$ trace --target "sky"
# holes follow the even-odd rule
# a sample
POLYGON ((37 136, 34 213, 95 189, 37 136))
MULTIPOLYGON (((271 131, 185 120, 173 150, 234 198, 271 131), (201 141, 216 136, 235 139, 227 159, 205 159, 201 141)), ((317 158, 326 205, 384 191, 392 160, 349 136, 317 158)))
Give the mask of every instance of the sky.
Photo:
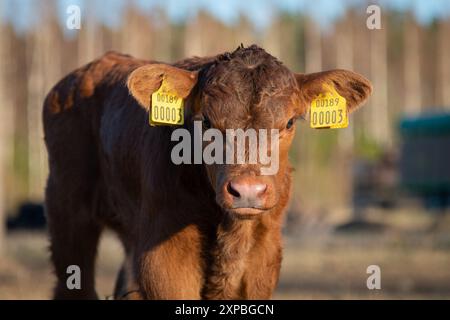
MULTIPOLYGON (((298 12, 306 13, 324 25, 331 23, 344 14, 347 7, 356 6, 363 6, 369 3, 379 4, 381 8, 388 8, 402 11, 411 10, 416 16, 418 21, 424 24, 430 23, 434 18, 445 18, 450 16, 450 0, 381 0, 375 1, 359 0, 245 0, 140 0, 56 0, 58 4, 58 12, 61 22, 66 21, 66 8, 70 5, 75 4, 80 6, 82 14, 87 9, 92 13, 103 23, 111 27, 119 27, 122 15, 127 2, 131 2, 141 10, 149 12, 156 7, 164 8, 172 21, 181 21, 194 17, 199 10, 205 10, 227 24, 232 24, 238 20, 240 14, 247 16, 256 28, 263 28, 269 25, 274 15, 279 11, 298 12)), ((0 21, 12 21, 19 32, 34 27, 39 19, 35 12, 35 6, 47 0, 0 0, 0 21)))

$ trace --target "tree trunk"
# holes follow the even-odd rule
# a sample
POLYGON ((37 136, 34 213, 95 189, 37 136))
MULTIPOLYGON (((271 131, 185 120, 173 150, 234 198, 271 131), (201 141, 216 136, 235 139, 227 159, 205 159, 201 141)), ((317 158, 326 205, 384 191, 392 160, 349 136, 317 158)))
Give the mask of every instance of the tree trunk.
POLYGON ((7 189, 6 182, 8 168, 11 163, 13 136, 13 122, 14 116, 11 95, 12 89, 9 84, 11 79, 7 78, 12 76, 11 67, 12 62, 11 60, 12 54, 10 45, 11 41, 10 37, 10 33, 6 32, 6 26, 0 24, 0 110, 0 119, 2 119, 2 124, 0 127, 0 256, 2 256, 6 248, 5 243, 5 237, 6 203, 7 198, 6 193, 7 189))
POLYGON ((438 60, 436 73, 437 77, 437 99, 438 103, 446 109, 450 109, 450 43, 449 39, 450 31, 450 19, 447 18, 446 20, 441 20, 439 24, 438 39, 438 60))
POLYGON ((391 145, 392 143, 391 129, 389 121, 388 98, 388 80, 387 57, 387 27, 385 19, 380 30, 370 30, 371 54, 371 78, 374 89, 370 111, 370 123, 369 121, 371 135, 378 144, 387 147, 391 145))
POLYGON ((43 192, 48 171, 47 164, 47 156, 43 139, 43 129, 41 116, 42 110, 42 105, 46 94, 62 75, 61 64, 61 60, 62 54, 60 48, 61 40, 59 32, 60 31, 58 23, 52 10, 54 6, 43 7, 41 28, 34 30, 31 34, 27 42, 27 56, 29 68, 27 87, 28 93, 27 113, 28 129, 28 154, 29 192, 28 196, 31 201, 40 201, 43 197, 43 192))
MULTIPOLYGON (((335 30, 336 34, 335 40, 336 56, 336 68, 350 70, 354 70, 353 41, 353 21, 352 16, 347 16, 338 23, 335 30)), ((354 142, 354 126, 351 121, 348 128, 339 132, 339 144, 342 149, 347 150, 352 150, 354 142)))
POLYGON ((412 15, 409 13, 405 20, 404 28, 403 32, 404 36, 404 93, 404 101, 405 111, 409 114, 416 114, 420 112, 422 104, 421 67, 420 57, 421 53, 420 47, 420 28, 412 15))
POLYGON ((308 73, 317 72, 322 70, 322 57, 321 34, 320 26, 319 26, 310 18, 306 18, 305 21, 305 72, 308 73))

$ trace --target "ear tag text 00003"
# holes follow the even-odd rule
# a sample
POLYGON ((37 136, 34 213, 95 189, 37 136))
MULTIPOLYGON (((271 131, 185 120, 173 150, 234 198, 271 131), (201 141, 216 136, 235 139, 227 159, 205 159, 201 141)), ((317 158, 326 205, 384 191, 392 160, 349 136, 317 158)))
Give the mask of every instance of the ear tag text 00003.
POLYGON ((324 93, 319 94, 316 98, 312 100, 310 110, 310 126, 317 129, 322 128, 346 128, 348 125, 348 113, 345 98, 339 95, 333 85, 326 85, 324 87, 324 93))
POLYGON ((175 93, 170 92, 164 78, 161 85, 161 87, 157 91, 152 94, 151 99, 151 111, 149 115, 149 121, 151 126, 164 125, 184 125, 184 111, 183 106, 184 102, 182 98, 178 97, 175 93))

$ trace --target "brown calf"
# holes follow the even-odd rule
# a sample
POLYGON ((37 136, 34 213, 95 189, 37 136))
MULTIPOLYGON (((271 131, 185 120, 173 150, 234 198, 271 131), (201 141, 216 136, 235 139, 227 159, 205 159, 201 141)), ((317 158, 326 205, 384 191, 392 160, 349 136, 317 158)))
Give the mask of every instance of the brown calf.
POLYGON ((311 100, 322 91, 324 83, 332 84, 345 99, 350 113, 370 96, 371 85, 364 77, 349 71, 336 70, 311 74, 295 74, 257 45, 212 57, 187 59, 171 65, 157 62, 140 60, 116 53, 109 53, 68 75, 53 88, 45 101, 43 114, 46 145, 48 149, 50 171, 46 192, 46 208, 50 229, 52 259, 58 280, 54 298, 97 298, 94 283, 94 266, 98 241, 103 228, 108 227, 117 233, 125 248, 126 258, 116 285, 115 298, 178 299, 269 299, 278 280, 282 254, 280 228, 291 190, 291 169, 288 162, 288 151, 295 132, 294 120, 306 113, 311 100), (171 134, 178 127, 149 126, 150 97, 161 85, 163 79, 174 93, 185 100, 185 128, 192 132, 194 120, 202 121, 204 128, 214 127, 222 131, 240 128, 279 129, 279 167, 277 175, 265 176, 260 175, 260 165, 250 164, 187 164, 175 165, 170 158, 172 147, 171 134), (68 265, 78 265, 81 270, 81 290, 69 290, 66 285, 68 265))

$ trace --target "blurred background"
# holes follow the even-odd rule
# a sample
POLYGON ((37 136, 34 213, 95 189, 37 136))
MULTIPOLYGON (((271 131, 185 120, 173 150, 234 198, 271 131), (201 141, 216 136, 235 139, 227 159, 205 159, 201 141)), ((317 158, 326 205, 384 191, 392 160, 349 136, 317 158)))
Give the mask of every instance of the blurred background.
MULTIPOLYGON (((41 122, 41 107, 46 94, 65 74, 112 49, 142 58, 172 62, 185 57, 211 55, 233 50, 242 43, 246 46, 257 43, 296 72, 313 72, 335 68, 345 68, 361 73, 373 82, 374 92, 368 103, 351 117, 349 128, 338 130, 312 130, 307 120, 301 122, 291 153, 295 180, 294 191, 285 226, 285 255, 280 283, 274 298, 300 299, 309 298, 332 299, 450 298, 450 166, 450 0, 341 1, 327 0, 237 1, 172 0, 162 1, 0 0, 0 299, 49 299, 54 280, 49 262, 48 245, 42 204, 44 187, 48 169, 41 122), (378 265, 381 269, 381 290, 369 290, 366 285, 368 265, 378 265), (81 10, 81 30, 69 30, 66 25, 69 5, 78 5, 81 10), (371 3, 380 7, 381 29, 368 29, 366 22, 373 14, 366 11, 371 3)), ((123 253, 113 234, 106 234, 102 241, 98 265, 98 293, 103 299, 110 296, 123 253)))

